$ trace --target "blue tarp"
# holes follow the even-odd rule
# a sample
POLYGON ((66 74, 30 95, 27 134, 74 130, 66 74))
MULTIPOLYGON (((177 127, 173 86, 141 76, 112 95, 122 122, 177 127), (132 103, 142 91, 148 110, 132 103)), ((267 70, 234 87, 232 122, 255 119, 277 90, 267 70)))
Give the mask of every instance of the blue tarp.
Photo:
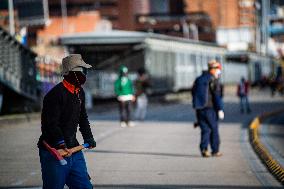
POLYGON ((271 35, 275 35, 284 34, 284 26, 276 26, 278 27, 274 26, 276 27, 271 27, 269 28, 269 32, 271 35))

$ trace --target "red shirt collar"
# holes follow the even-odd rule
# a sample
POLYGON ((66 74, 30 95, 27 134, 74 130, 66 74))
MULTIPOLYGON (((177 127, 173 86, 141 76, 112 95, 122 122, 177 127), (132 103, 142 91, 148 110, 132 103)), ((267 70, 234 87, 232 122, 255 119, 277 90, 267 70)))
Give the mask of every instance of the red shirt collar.
POLYGON ((80 90, 80 88, 76 88, 75 86, 68 82, 64 79, 62 83, 63 83, 64 86, 67 90, 73 94, 76 93, 77 95, 80 90))

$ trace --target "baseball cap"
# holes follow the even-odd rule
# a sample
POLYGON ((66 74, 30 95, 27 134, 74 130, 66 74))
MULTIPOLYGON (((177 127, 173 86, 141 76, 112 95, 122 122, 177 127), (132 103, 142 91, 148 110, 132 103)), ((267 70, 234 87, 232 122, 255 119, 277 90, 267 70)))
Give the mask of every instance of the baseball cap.
POLYGON ((221 64, 219 62, 214 59, 215 60, 210 60, 208 63, 208 68, 211 69, 220 69, 221 71, 222 67, 221 64))
POLYGON ((84 62, 81 55, 79 54, 71 54, 66 57, 62 59, 62 75, 68 75, 69 71, 81 71, 82 68, 87 68, 87 69, 92 67, 92 66, 84 62))

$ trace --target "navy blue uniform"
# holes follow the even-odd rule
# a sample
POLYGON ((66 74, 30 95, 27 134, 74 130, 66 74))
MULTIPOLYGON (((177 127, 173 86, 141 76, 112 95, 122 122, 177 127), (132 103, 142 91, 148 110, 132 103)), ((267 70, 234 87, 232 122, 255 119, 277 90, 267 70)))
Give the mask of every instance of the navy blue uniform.
POLYGON ((200 148, 201 152, 207 150, 209 143, 210 143, 213 154, 219 152, 219 147, 220 141, 218 127, 218 117, 217 113, 219 110, 223 110, 223 104, 221 94, 221 86, 218 80, 213 77, 209 72, 203 72, 202 75, 197 78, 194 83, 192 90, 192 99, 193 107, 196 111, 197 121, 200 126, 201 130, 201 137, 200 148))

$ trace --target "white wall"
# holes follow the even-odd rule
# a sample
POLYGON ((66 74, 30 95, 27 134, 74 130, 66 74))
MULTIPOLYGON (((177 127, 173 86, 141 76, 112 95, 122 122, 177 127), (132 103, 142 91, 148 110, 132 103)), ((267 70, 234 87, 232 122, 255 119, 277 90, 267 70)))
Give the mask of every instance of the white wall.
MULTIPOLYGON (((246 48, 249 46, 247 45, 237 45, 240 44, 244 44, 254 43, 254 30, 251 28, 247 27, 244 27, 240 28, 235 28, 231 29, 223 28, 218 28, 216 32, 217 38, 217 43, 220 45, 228 45, 230 44, 232 46, 240 46, 240 48, 246 48), (236 45, 234 45, 235 43, 236 45)), ((236 50, 248 50, 246 49, 233 49, 236 50)))

